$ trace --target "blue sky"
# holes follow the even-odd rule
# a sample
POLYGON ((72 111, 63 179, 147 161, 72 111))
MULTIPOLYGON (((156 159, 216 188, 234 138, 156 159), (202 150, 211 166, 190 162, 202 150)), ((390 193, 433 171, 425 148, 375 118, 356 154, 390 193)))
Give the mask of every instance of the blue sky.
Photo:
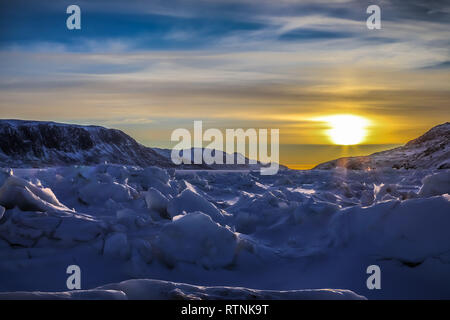
MULTIPOLYGON (((50 45, 70 51, 90 52, 101 51, 101 46, 88 45, 94 41, 110 43, 124 42, 123 50, 160 50, 164 49, 177 50, 215 48, 220 49, 228 43, 223 41, 235 37, 242 41, 235 42, 236 46, 245 44, 245 40, 250 42, 265 41, 281 42, 286 41, 320 41, 330 39, 351 38, 357 40, 365 39, 391 43, 395 41, 402 42, 406 39, 396 32, 373 34, 363 30, 364 22, 367 17, 365 10, 369 4, 379 4, 383 10, 383 22, 411 26, 423 23, 441 24, 448 27, 449 23, 449 6, 447 1, 379 1, 356 1, 352 0, 316 1, 308 0, 304 1, 286 0, 277 1, 261 0, 220 0, 186 1, 181 0, 151 1, 67 1, 52 0, 30 1, 19 0, 17 1, 1 1, 1 17, 0 24, 2 32, 0 40, 2 47, 20 47, 50 45), (82 10, 82 31, 76 32, 65 29, 66 7, 71 4, 78 4, 82 10), (295 28, 295 22, 303 18, 308 21, 311 17, 322 18, 320 22, 300 25, 295 28), (357 23, 359 27, 350 28, 351 23, 357 23)), ((448 41, 443 38, 434 44, 448 49, 448 41)), ((102 49, 107 52, 111 48, 107 46, 102 49)))
POLYGON ((169 146, 170 131, 179 127, 191 128, 193 120, 203 120, 207 125, 221 128, 248 127, 280 128, 282 144, 325 144, 329 142, 323 134, 323 124, 312 120, 326 114, 350 113, 370 118, 373 125, 367 144, 398 144, 414 137, 433 125, 449 119, 450 7, 448 1, 406 1, 394 0, 360 1, 347 0, 329 1, 260 0, 94 1, 5 1, 1 0, 0 5, 0 109, 3 118, 39 119, 79 123, 92 123, 123 129, 147 145, 169 146), (368 30, 366 26, 368 4, 378 4, 382 11, 382 30, 368 30), (67 30, 66 25, 66 7, 75 3, 81 7, 81 30, 67 30))

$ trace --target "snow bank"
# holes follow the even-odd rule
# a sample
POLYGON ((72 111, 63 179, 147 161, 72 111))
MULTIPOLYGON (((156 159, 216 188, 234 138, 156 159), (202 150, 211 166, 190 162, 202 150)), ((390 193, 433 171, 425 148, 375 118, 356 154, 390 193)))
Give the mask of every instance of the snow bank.
POLYGON ((224 217, 218 208, 200 195, 189 189, 186 189, 176 197, 169 202, 167 206, 167 211, 170 217, 172 218, 178 215, 199 211, 211 217, 211 219, 217 222, 222 222, 224 217))
POLYGON ((110 235, 106 238, 104 246, 103 254, 106 256, 112 257, 120 259, 125 259, 129 258, 130 248, 126 234, 118 232, 110 235))
POLYGON ((11 176, 13 175, 13 170, 9 168, 0 168, 0 186, 2 186, 7 179, 11 176))
POLYGON ((381 185, 376 185, 374 188, 374 198, 375 202, 381 202, 391 200, 395 200, 399 199, 402 195, 401 193, 397 191, 397 185, 395 184, 379 184, 381 185))
POLYGON ((0 292, 0 300, 126 300, 127 298, 126 294, 122 291, 110 290, 99 290, 94 289, 90 290, 77 290, 62 292, 5 292, 0 292))
POLYGON ((129 201, 137 197, 137 193, 129 187, 112 181, 103 183, 101 182, 93 181, 82 187, 79 191, 79 199, 84 203, 90 205, 100 205, 111 199, 117 202, 124 202, 129 201))
POLYGON ((67 207, 60 203, 51 190, 47 188, 41 188, 21 178, 14 176, 9 176, 0 188, 0 204, 8 208, 12 208, 16 206, 25 211, 61 211, 59 210, 70 211, 67 207))
POLYGON ((284 299, 289 300, 308 300, 312 299, 335 300, 360 300, 365 298, 347 290, 326 289, 318 290, 303 290, 281 291, 259 290, 236 287, 211 287, 197 286, 158 280, 142 279, 124 281, 117 284, 112 284, 97 288, 103 290, 115 290, 124 292, 129 299, 150 299, 154 300, 163 299, 213 300, 225 299, 254 300, 284 299))
POLYGON ((423 180, 423 185, 419 192, 419 196, 423 197, 427 197, 445 194, 450 194, 450 171, 439 172, 431 175, 426 176, 423 180))
POLYGON ((48 246, 51 242, 56 247, 70 247, 78 245, 82 242, 87 242, 95 239, 103 234, 105 230, 105 224, 91 216, 77 213, 60 202, 51 189, 43 187, 38 179, 34 178, 35 184, 23 178, 13 175, 12 170, 6 171, 2 170, 2 175, 3 184, 0 188, 0 219, 0 237, 12 247, 18 246, 26 248, 48 246))
POLYGON ((167 209, 169 201, 166 196, 165 196, 158 190, 152 187, 145 193, 145 199, 148 209, 157 211, 160 215, 165 216, 167 216, 167 209))
POLYGON ((235 255, 237 243, 237 236, 227 228, 221 226, 212 220, 210 216, 200 212, 194 212, 183 216, 179 216, 175 217, 174 221, 164 226, 161 231, 157 245, 162 254, 165 261, 172 265, 181 262, 191 263, 200 265, 206 268, 213 268, 224 267, 231 264, 235 255))
POLYGON ((340 207, 338 205, 321 201, 313 201, 312 199, 308 199, 308 200, 298 206, 295 210, 293 214, 296 222, 301 223, 307 222, 313 220, 320 223, 323 221, 328 221, 335 213, 339 211, 340 207))
POLYGON ((321 300, 362 300, 366 298, 348 290, 331 289, 299 290, 283 291, 259 290, 237 287, 211 287, 197 286, 160 280, 144 279, 135 279, 107 285, 90 290, 78 290, 66 292, 22 292, 0 293, 0 299, 31 299, 35 300, 52 299, 82 299, 121 300, 125 299, 142 300, 218 300, 224 299, 249 300, 321 300))
POLYGON ((147 167, 138 173, 133 179, 135 181, 141 185, 145 190, 152 188, 158 190, 164 194, 172 194, 176 191, 170 183, 171 176, 173 173, 172 169, 167 170, 156 167, 147 167))
POLYGON ((406 262, 421 262, 429 258, 436 258, 450 251, 450 202, 450 198, 445 196, 440 196, 424 199, 414 199, 402 201, 392 200, 365 208, 354 207, 343 210, 336 215, 330 225, 333 246, 357 246, 367 254, 373 254, 383 259, 395 259, 406 262))
POLYGON ((82 216, 70 213, 63 215, 58 212, 37 212, 23 211, 16 208, 7 211, 0 226, 0 237, 8 242, 11 246, 34 247, 48 246, 52 242, 54 247, 70 247, 78 245, 83 242, 87 242, 95 239, 103 234, 105 230, 104 224, 93 218, 88 216, 82 216))

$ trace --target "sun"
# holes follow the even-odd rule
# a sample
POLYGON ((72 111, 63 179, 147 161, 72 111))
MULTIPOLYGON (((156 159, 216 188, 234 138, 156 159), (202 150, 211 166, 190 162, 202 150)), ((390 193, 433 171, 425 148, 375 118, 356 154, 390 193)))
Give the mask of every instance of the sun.
POLYGON ((327 132, 328 135, 334 144, 339 145, 353 145, 360 144, 365 138, 367 134, 367 126, 369 125, 369 121, 365 118, 358 116, 345 114, 347 115, 337 115, 329 116, 321 118, 321 119, 329 124, 330 128, 327 132))

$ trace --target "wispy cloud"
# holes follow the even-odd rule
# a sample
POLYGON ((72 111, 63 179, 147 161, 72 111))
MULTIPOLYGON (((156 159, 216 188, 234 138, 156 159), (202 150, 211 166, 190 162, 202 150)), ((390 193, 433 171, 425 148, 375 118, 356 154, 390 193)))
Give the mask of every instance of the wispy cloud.
MULTIPOLYGON (((382 30, 368 30, 365 25, 367 1, 222 0, 128 1, 77 1, 82 9, 82 31, 71 32, 65 28, 67 1, 28 1, 0 2, 0 109, 4 117, 64 120, 91 121, 109 126, 136 127, 152 126, 167 132, 175 126, 186 125, 194 118, 223 124, 252 125, 256 123, 279 125, 285 128, 285 139, 307 140, 311 129, 303 126, 302 121, 319 113, 352 112, 380 119, 379 124, 385 125, 388 118, 400 125, 421 120, 424 127, 448 117, 448 105, 450 101, 448 64, 450 31, 449 7, 446 1, 408 1, 384 0, 376 1, 382 8, 382 30)), ((392 141, 387 137, 372 137, 383 143, 392 141)))

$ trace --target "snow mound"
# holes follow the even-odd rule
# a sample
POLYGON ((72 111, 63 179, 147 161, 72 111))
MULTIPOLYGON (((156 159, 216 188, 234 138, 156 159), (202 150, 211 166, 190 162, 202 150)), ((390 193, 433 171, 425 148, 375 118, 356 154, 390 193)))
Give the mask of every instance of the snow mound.
POLYGON ((167 208, 169 200, 158 190, 152 187, 145 193, 145 199, 148 209, 157 211, 157 212, 163 216, 167 215, 167 208))
POLYGON ((123 233, 118 232, 113 234, 106 238, 103 252, 105 256, 108 256, 121 259, 128 259, 130 252, 130 248, 128 242, 127 235, 123 233))
POLYGON ((36 247, 47 246, 51 243, 56 247, 72 247, 78 245, 83 242, 87 242, 95 239, 103 234, 105 229, 102 223, 91 217, 68 213, 64 215, 53 212, 39 212, 23 211, 16 208, 6 212, 3 217, 0 226, 0 238, 8 242, 11 246, 30 247, 36 247))
POLYGON ((443 171, 445 172, 440 172, 430 175, 426 176, 423 180, 423 185, 420 190, 418 194, 422 197, 427 197, 445 194, 450 194, 450 171, 443 171))
POLYGON ((7 208, 12 208, 16 206, 25 211, 39 211, 43 212, 48 211, 71 211, 67 207, 60 203, 51 190, 47 188, 41 188, 21 178, 14 176, 9 176, 0 188, 0 204, 7 208))
POLYGON ((218 222, 222 222, 224 217, 218 208, 200 195, 193 191, 189 189, 185 189, 176 197, 169 202, 167 207, 167 211, 170 217, 172 218, 178 215, 198 211, 202 212, 207 215, 211 217, 214 221, 218 222))
POLYGON ((224 267, 232 263, 235 255, 237 244, 237 236, 227 228, 223 227, 212 220, 210 216, 200 212, 194 212, 183 216, 179 216, 175 217, 173 222, 167 224, 162 228, 157 245, 167 263, 172 265, 178 262, 185 262, 194 264, 198 264, 206 268, 213 268, 224 267))
POLYGON ((93 289, 89 290, 77 290, 62 292, 25 292, 21 291, 15 292, 0 292, 0 300, 126 300, 127 298, 126 294, 122 291, 110 290, 100 290, 93 289))
POLYGON ((104 233, 105 225, 97 219, 89 215, 78 213, 61 203, 50 188, 43 187, 38 180, 34 183, 14 175, 11 169, 8 174, 4 175, 3 184, 0 188, 0 220, 0 238, 7 242, 10 246, 27 247, 25 248, 46 246, 51 242, 56 247, 70 247, 75 246, 82 242, 87 242, 93 240, 104 233))
POLYGON ((114 200, 116 202, 123 202, 130 201, 133 197, 133 196, 137 197, 137 194, 129 187, 112 181, 104 183, 95 181, 93 181, 82 187, 79 191, 79 198, 81 202, 90 205, 102 204, 103 203, 110 199, 114 200), (102 190, 102 192, 98 192, 98 190, 102 190))
POLYGON ((105 285, 91 290, 79 290, 64 292, 22 292, 0 293, 0 299, 31 299, 35 300, 54 299, 76 299, 121 300, 125 299, 140 300, 218 300, 224 299, 249 300, 363 300, 365 298, 349 290, 329 289, 303 290, 278 291, 264 290, 259 290, 237 287, 211 287, 197 286, 160 280, 146 279, 134 279, 112 284, 105 285))
POLYGON ((335 246, 358 246, 367 253, 375 255, 383 259, 390 259, 405 262, 422 262, 429 258, 436 258, 450 251, 450 201, 450 197, 439 196, 425 199, 412 199, 403 201, 391 200, 368 207, 354 207, 343 210, 334 217, 330 224, 330 229, 333 236, 331 242, 335 246))
POLYGON ((72 215, 74 216, 62 217, 61 222, 51 237, 59 241, 59 245, 74 246, 82 242, 87 242, 95 239, 102 236, 106 232, 104 224, 94 218, 88 216, 72 215))

